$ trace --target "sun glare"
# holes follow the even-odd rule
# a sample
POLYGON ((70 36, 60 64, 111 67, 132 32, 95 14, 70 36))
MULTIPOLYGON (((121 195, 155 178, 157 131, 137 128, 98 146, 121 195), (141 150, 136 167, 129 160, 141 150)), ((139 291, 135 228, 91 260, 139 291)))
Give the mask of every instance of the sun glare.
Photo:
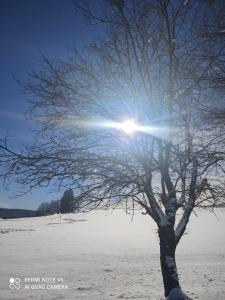
POLYGON ((107 120, 90 123, 89 121, 89 126, 103 127, 108 128, 113 128, 118 130, 126 134, 131 136, 135 133, 137 132, 141 133, 158 135, 159 134, 161 129, 156 127, 142 125, 138 123, 135 119, 127 119, 121 122, 118 122, 107 120))
POLYGON ((133 120, 127 120, 123 122, 120 125, 120 129, 124 131, 127 134, 132 134, 136 131, 138 130, 138 125, 136 124, 135 123, 133 120))

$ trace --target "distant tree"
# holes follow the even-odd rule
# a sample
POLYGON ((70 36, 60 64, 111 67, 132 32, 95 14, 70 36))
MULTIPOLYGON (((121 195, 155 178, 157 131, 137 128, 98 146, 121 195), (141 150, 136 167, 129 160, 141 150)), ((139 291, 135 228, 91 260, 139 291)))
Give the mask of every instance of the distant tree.
POLYGON ((40 216, 50 215, 54 214, 58 214, 60 210, 59 204, 59 200, 55 200, 57 201, 51 201, 50 203, 46 202, 41 203, 37 210, 37 215, 40 216))
POLYGON ((58 214, 60 211, 60 205, 59 200, 54 200, 56 201, 51 201, 49 204, 49 214, 58 214))
POLYGON ((50 207, 48 202, 45 202, 41 203, 37 210, 37 214, 38 216, 42 216, 49 215, 50 211, 50 207))
MULTIPOLYGON (((139 204, 155 222, 158 229, 160 245, 160 260, 166 298, 180 287, 175 257, 176 249, 185 231, 191 215, 196 207, 215 206, 224 202, 225 196, 224 174, 225 170, 225 157, 221 150, 225 145, 216 126, 211 128, 203 118, 203 106, 225 98, 220 89, 221 82, 217 80, 217 74, 225 70, 225 4, 224 0, 151 0, 138 1, 134 0, 105 0, 102 12, 92 10, 91 5, 94 1, 75 1, 75 8, 93 23, 102 25, 106 31, 102 38, 89 45, 86 52, 73 54, 63 61, 54 62, 44 57, 44 65, 42 70, 31 74, 30 79, 24 86, 26 92, 31 93, 31 113, 40 123, 40 138, 35 145, 27 146, 21 153, 17 153, 8 147, 7 141, 2 141, 0 161, 3 167, 1 173, 5 181, 16 178, 17 182, 28 188, 47 186, 53 182, 57 187, 70 186, 78 193, 81 207, 95 208, 103 203, 110 207, 123 203, 129 209, 139 204), (127 119, 137 120, 138 126, 127 123, 125 129, 121 123, 127 119)), ((64 212, 70 211, 71 207, 66 201, 64 212)), ((64 195, 62 204, 68 193, 72 196, 71 190, 64 195)))
POLYGON ((72 189, 70 188, 65 191, 61 199, 60 198, 60 203, 61 213, 67 213, 74 212, 75 208, 75 199, 74 194, 72 189))

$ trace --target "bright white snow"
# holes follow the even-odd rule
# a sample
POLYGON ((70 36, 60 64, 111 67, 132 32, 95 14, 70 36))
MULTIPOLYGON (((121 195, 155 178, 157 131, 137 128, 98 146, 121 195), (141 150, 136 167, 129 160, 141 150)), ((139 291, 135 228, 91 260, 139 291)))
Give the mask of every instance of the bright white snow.
MULTIPOLYGON (((159 259, 159 248, 156 228, 149 217, 137 212, 131 222, 132 215, 126 215, 122 210, 115 210, 112 214, 100 210, 86 214, 85 213, 62 215, 61 224, 58 216, 9 220, 0 220, 0 299, 9 300, 75 300, 99 300, 122 299, 155 300, 163 299, 163 287, 159 259), (58 288, 51 288, 55 284, 50 284, 48 290, 43 282, 29 283, 30 289, 25 289, 24 279, 30 279, 36 280, 50 278, 64 279, 60 284, 68 285, 68 289, 58 288), (18 278, 22 280, 19 289, 9 289, 9 279, 18 278)), ((199 214, 199 218, 192 216, 188 230, 188 234, 184 236, 177 250, 177 267, 180 274, 181 285, 186 294, 192 299, 209 300, 225 299, 225 213, 220 209, 217 213, 218 219, 213 215, 206 212, 199 214)))

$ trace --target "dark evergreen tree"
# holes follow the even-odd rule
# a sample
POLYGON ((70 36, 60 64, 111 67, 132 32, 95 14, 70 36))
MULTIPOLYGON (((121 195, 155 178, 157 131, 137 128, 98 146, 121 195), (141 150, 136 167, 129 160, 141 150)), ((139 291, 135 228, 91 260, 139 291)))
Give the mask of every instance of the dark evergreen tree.
POLYGON ((51 201, 49 205, 49 213, 50 215, 54 214, 58 214, 60 211, 60 209, 59 200, 54 200, 56 201, 51 201))
POLYGON ((72 189, 70 188, 65 191, 60 201, 61 213, 66 213, 73 212, 75 209, 75 199, 74 194, 72 189))

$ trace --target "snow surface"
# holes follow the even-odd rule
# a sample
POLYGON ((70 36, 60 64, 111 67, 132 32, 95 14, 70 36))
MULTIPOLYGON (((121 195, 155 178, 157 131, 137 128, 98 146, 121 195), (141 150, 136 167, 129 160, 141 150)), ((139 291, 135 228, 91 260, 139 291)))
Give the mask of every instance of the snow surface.
MULTIPOLYGON (((121 210, 115 210, 112 214, 99 210, 86 214, 82 213, 63 215, 61 221, 57 215, 44 217, 8 220, 0 220, 0 299, 5 300, 75 300, 99 300, 122 299, 155 300, 163 299, 163 286, 160 268, 158 239, 153 221, 146 215, 136 212, 132 223, 132 217, 121 210), (25 278, 62 278, 68 289, 47 288, 39 283, 29 283, 30 289, 25 289, 25 278), (21 280, 19 289, 8 287, 11 280, 17 278, 21 280)), ((183 237, 177 250, 177 265, 182 288, 191 299, 210 300, 220 300, 225 299, 225 210, 217 210, 217 217, 207 212, 199 213, 199 217, 192 216, 188 230, 188 234, 183 237)))

